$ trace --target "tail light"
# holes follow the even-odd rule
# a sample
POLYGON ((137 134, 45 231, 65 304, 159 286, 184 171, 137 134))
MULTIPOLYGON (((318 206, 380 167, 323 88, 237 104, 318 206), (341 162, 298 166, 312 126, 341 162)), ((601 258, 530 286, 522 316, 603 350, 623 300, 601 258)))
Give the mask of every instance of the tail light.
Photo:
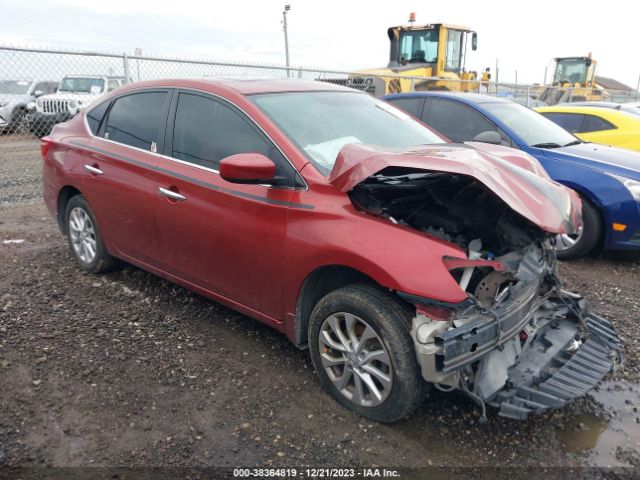
POLYGON ((41 154, 43 160, 45 160, 50 149, 53 145, 53 140, 49 137, 43 137, 40 142, 41 154))

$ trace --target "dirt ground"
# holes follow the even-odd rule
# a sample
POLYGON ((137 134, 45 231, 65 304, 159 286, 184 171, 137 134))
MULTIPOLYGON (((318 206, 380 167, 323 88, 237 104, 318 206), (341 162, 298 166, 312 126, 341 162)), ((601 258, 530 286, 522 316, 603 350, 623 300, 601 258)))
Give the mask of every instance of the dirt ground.
POLYGON ((588 465, 640 466, 637 385, 640 381, 640 255, 609 255, 560 265, 567 287, 587 296, 594 310, 612 320, 622 339, 626 364, 598 393, 561 410, 521 422, 502 419, 492 410, 487 424, 478 424, 479 409, 463 395, 435 393, 412 418, 392 425, 374 424, 338 406, 321 388, 306 352, 297 350, 284 336, 255 321, 131 266, 103 276, 87 275, 76 267, 56 226, 40 199, 40 162, 37 142, 0 137, 0 466, 121 466, 125 467, 174 466, 402 466, 406 467, 457 466, 578 467, 588 465), (624 392, 628 400, 611 406, 606 399, 622 398, 618 392, 624 392), (613 428, 623 432, 612 440, 603 440, 613 428))

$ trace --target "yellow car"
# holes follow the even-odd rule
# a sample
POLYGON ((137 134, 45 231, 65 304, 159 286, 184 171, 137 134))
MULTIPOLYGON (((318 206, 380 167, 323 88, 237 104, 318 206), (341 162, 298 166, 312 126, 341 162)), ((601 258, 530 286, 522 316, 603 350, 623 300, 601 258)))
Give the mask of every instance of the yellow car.
POLYGON ((588 106, 556 105, 557 106, 541 107, 534 109, 582 140, 602 144, 636 150, 640 150, 640 116, 614 109, 588 106))

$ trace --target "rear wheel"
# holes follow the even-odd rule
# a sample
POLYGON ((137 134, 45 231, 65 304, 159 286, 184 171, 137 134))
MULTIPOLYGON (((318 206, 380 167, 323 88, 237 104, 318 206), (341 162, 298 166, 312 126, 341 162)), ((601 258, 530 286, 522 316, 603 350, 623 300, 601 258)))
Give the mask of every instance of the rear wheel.
POLYGON ((76 195, 68 201, 65 211, 65 225, 70 249, 81 268, 92 273, 99 273, 110 270, 115 265, 115 260, 107 252, 94 216, 86 201, 82 195, 76 195))
POLYGON ((579 258, 586 255, 595 248, 602 234, 602 222, 599 213, 589 200, 582 197, 582 225, 576 234, 570 235, 565 234, 556 236, 556 246, 558 259, 563 260, 570 260, 579 258))
POLYGON ((362 285, 352 285, 331 292, 318 303, 311 314, 308 337, 311 358, 322 384, 337 402, 365 417, 382 422, 393 422, 409 415, 424 400, 427 384, 421 377, 409 331, 411 313, 385 292, 374 287, 362 285))

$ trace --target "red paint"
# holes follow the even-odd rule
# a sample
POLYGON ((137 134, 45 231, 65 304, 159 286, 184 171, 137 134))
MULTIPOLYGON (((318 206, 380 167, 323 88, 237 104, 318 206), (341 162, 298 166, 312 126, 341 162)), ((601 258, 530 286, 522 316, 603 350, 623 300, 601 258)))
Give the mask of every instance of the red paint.
MULTIPOLYGON (((216 173, 148 152, 92 137, 86 128, 83 114, 54 128, 44 154, 44 199, 51 214, 58 215, 58 199, 64 186, 81 191, 94 211, 109 253, 220 302, 275 327, 294 338, 296 305, 304 280, 319 267, 339 265, 358 270, 386 288, 450 303, 461 302, 467 298, 450 273, 442 257, 467 258, 458 246, 357 210, 344 191, 389 164, 462 173, 476 177, 503 198, 516 210, 550 231, 561 231, 562 214, 525 181, 514 177, 486 154, 470 149, 445 145, 397 154, 348 145, 341 153, 339 162, 329 180, 314 169, 302 152, 244 95, 250 93, 302 90, 339 90, 343 88, 322 82, 163 80, 132 84, 110 93, 107 97, 149 87, 187 88, 222 97, 239 107, 265 131, 303 177, 308 188, 280 189, 258 184, 229 183, 216 173), (171 200, 159 194, 160 186, 188 197, 184 202, 171 200), (85 164, 101 169, 105 174, 96 176, 84 169, 85 164)), ((246 174, 245 155, 223 161, 221 171, 237 178, 246 174)), ((561 198, 567 199, 573 217, 579 204, 571 192, 543 178, 535 176, 561 198)), ((272 168, 262 164, 259 171, 270 174, 272 168)))
POLYGON ((220 162, 219 168, 220 176, 224 179, 231 182, 236 181, 251 181, 268 180, 274 177, 276 170, 276 166, 273 161, 263 155, 255 153, 245 153, 234 155, 227 157, 220 162))

